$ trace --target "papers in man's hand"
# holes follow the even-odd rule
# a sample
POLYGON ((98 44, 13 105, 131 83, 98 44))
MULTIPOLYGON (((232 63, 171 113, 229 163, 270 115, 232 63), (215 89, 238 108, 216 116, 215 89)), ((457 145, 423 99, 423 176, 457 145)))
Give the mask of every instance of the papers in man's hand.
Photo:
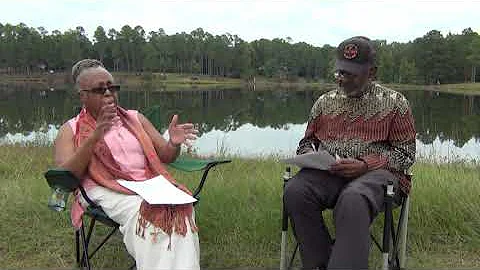
POLYGON ((159 176, 143 181, 135 181, 117 180, 119 184, 127 188, 136 193, 140 196, 146 201, 150 204, 183 204, 192 203, 198 200, 181 190, 176 187, 166 179, 160 175, 159 176))
POLYGON ((295 165, 302 168, 310 168, 324 170, 328 170, 331 165, 335 163, 336 159, 325 150, 320 150, 316 152, 312 152, 295 156, 291 158, 285 159, 283 161, 284 163, 295 165))

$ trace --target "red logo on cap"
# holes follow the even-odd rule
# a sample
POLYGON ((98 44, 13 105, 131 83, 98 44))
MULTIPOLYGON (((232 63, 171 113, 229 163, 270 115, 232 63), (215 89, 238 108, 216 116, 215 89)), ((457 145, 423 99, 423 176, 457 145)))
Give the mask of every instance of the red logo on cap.
POLYGON ((350 60, 351 59, 355 58, 358 54, 358 46, 355 44, 348 44, 344 47, 344 51, 343 55, 345 58, 350 60))

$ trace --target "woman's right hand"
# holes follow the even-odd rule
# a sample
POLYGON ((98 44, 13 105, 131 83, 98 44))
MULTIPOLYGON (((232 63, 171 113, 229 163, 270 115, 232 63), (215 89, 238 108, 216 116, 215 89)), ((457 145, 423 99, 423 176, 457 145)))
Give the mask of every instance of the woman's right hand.
POLYGON ((93 134, 97 140, 103 138, 104 134, 113 126, 115 122, 120 120, 117 114, 117 107, 115 103, 111 102, 112 103, 107 103, 105 102, 99 111, 97 116, 96 123, 96 128, 93 134))

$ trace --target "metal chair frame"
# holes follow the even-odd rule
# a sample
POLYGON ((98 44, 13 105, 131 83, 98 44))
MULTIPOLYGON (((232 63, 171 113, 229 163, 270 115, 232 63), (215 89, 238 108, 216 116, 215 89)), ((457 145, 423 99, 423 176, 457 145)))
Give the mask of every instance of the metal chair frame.
MULTIPOLYGON (((406 251, 407 237, 407 231, 410 197, 402 193, 400 197, 401 200, 399 204, 400 208, 400 215, 396 226, 393 217, 394 202, 395 192, 393 182, 389 182, 385 187, 385 206, 383 227, 382 246, 370 230, 370 236, 373 242, 382 253, 382 270, 401 270, 406 269, 406 261, 407 255, 406 251)), ((282 216, 281 251, 280 262, 280 270, 292 269, 293 263, 297 252, 299 248, 299 243, 297 242, 292 254, 287 263, 288 228, 289 220, 285 205, 283 203, 282 216)), ((290 168, 288 166, 283 176, 283 190, 291 177, 290 168)))
MULTIPOLYGON (((78 188, 85 201, 89 204, 82 219, 82 225, 80 229, 75 231, 75 246, 76 262, 78 267, 89 270, 92 269, 91 264, 91 260, 93 257, 119 229, 119 224, 114 221, 107 216, 101 207, 96 204, 89 198, 84 189, 79 183, 81 182, 74 176, 70 172, 66 171, 69 177, 78 184, 74 187, 70 186, 66 189, 73 191, 74 188, 78 188), (92 247, 90 246, 96 221, 98 221, 112 229, 109 232, 97 246, 91 251, 92 247), (87 234, 85 231, 85 214, 90 218, 87 234)), ((193 204, 196 205, 200 199, 200 193, 206 181, 208 174, 212 168, 220 164, 228 163, 232 160, 212 160, 205 167, 198 170, 203 170, 203 173, 199 183, 192 196, 198 200, 193 204)), ((45 175, 50 186, 52 187, 59 184, 59 179, 49 179, 48 172, 45 175)), ((134 263, 129 269, 135 269, 135 263, 134 263)))

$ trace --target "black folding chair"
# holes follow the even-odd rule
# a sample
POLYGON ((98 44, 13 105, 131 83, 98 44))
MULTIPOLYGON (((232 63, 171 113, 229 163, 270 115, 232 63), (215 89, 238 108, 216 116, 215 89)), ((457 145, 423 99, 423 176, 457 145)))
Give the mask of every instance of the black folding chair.
MULTIPOLYGON (((64 195, 78 189, 88 205, 82 219, 84 221, 86 215, 90 220, 87 233, 85 233, 85 223, 83 221, 80 230, 75 230, 75 244, 76 264, 82 269, 91 269, 91 259, 111 237, 119 229, 119 224, 114 221, 107 216, 100 206, 96 204, 89 198, 84 189, 80 184, 80 180, 73 175, 70 171, 58 168, 48 170, 44 175, 49 185, 53 189, 61 189, 64 195), (91 240, 96 222, 97 221, 112 229, 95 248, 90 247, 91 240)), ((200 194, 207 178, 210 169, 218 165, 231 162, 231 160, 225 159, 220 160, 206 159, 197 159, 184 157, 180 157, 174 162, 168 165, 179 170, 188 172, 199 171, 204 171, 198 185, 193 193, 193 197, 197 199, 195 204, 199 202, 200 198, 200 194)), ((131 269, 135 268, 135 263, 129 268, 131 269)), ((62 206, 56 210, 63 210, 62 206)), ((51 196, 58 196, 54 194, 51 196)))
MULTIPOLYGON (((393 210, 395 206, 394 198, 395 192, 393 182, 389 182, 385 187, 385 206, 383 228, 382 245, 377 241, 371 230, 370 235, 371 239, 382 253, 382 270, 396 270, 405 269, 406 265, 406 251, 407 231, 409 208, 409 197, 401 192, 401 200, 399 204, 400 208, 400 214, 396 226, 393 217, 393 210)), ((289 224, 288 216, 285 205, 283 203, 282 218, 281 249, 280 262, 280 270, 292 269, 293 264, 300 244, 296 242, 292 255, 288 259, 288 230, 289 224)), ((283 176, 283 189, 291 177, 291 172, 290 167, 287 167, 283 176)))

